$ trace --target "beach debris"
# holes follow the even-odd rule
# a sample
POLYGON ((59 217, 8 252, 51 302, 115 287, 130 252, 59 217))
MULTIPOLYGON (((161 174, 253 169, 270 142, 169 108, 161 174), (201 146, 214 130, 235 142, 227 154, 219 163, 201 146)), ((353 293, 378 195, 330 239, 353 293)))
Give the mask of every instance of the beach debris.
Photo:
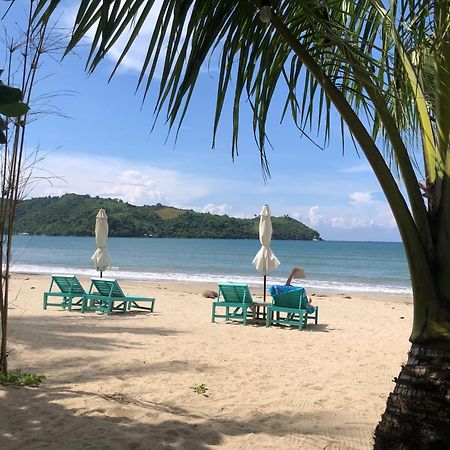
POLYGON ((400 319, 404 319, 404 316, 400 316, 400 319))
POLYGON ((216 291, 210 290, 205 290, 202 294, 203 297, 208 298, 209 298, 213 299, 218 297, 218 293, 216 291))
POLYGON ((35 287, 33 286, 31 286, 30 289, 35 289, 35 287))
POLYGON ((192 386, 191 387, 192 390, 199 395, 203 395, 205 397, 209 397, 209 395, 205 393, 208 391, 207 385, 203 383, 201 384, 200 384, 192 386))
POLYGON ((344 296, 345 299, 350 299, 353 297, 349 296, 344 296))

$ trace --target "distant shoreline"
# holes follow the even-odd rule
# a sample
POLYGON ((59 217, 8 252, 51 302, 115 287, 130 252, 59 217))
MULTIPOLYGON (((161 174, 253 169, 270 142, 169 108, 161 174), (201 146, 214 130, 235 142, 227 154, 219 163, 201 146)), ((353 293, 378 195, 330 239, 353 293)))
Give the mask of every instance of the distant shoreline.
MULTIPOLYGON (((273 238, 272 241, 286 241, 317 242, 335 242, 364 243, 387 244, 402 244, 402 241, 385 241, 363 240, 345 240, 327 239, 321 238, 320 240, 308 239, 279 239, 273 238)), ((201 240, 236 240, 249 241, 260 240, 257 238, 213 238, 191 237, 157 237, 135 236, 108 236, 109 239, 125 238, 148 239, 187 239, 192 240, 196 239, 201 240)), ((87 235, 53 235, 41 234, 19 233, 13 233, 13 236, 32 237, 60 237, 83 238, 95 238, 95 234, 87 235)))
MULTIPOLYGON (((258 240, 258 237, 252 238, 245 238, 247 237, 240 238, 232 237, 234 238, 222 237, 189 237, 167 236, 142 236, 124 235, 119 236, 108 236, 109 239, 122 238, 145 239, 187 239, 192 240, 196 239, 203 240, 242 240, 249 241, 258 240)), ((20 233, 14 233, 13 236, 46 237, 60 237, 83 238, 95 238, 95 234, 87 235, 66 235, 62 234, 54 235, 42 234, 20 233)), ((275 238, 271 241, 302 241, 321 242, 325 242, 326 240, 321 238, 319 239, 275 239, 275 238)))

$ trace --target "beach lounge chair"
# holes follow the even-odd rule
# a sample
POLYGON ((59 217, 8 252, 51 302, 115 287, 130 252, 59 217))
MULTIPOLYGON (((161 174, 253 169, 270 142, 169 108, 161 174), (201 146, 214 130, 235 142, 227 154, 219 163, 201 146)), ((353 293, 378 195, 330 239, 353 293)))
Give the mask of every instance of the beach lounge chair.
POLYGON ((266 326, 270 326, 272 324, 282 324, 292 326, 297 326, 300 330, 307 325, 308 319, 313 319, 317 325, 318 317, 318 307, 314 307, 314 312, 308 313, 308 301, 305 290, 304 288, 300 287, 297 289, 277 294, 272 297, 272 305, 268 307, 266 317, 266 326))
POLYGON ((215 322, 215 317, 224 318, 227 320, 233 319, 242 320, 244 325, 247 325, 247 317, 253 317, 252 310, 253 300, 247 284, 227 283, 218 284, 218 300, 212 303, 212 322, 215 322), (216 314, 216 307, 225 307, 225 314, 216 314))
POLYGON ((74 305, 81 305, 83 297, 86 293, 76 276, 56 275, 51 275, 52 278, 49 291, 44 293, 43 298, 43 309, 46 310, 48 306, 59 306, 70 311, 74 305), (61 301, 57 303, 53 303, 48 300, 57 297, 62 297, 61 301), (56 287, 59 288, 59 291, 52 290, 56 287), (79 300, 74 303, 73 300, 78 298, 79 300))
POLYGON ((84 295, 83 299, 81 312, 92 311, 100 311, 110 315, 112 311, 121 311, 125 312, 133 308, 153 312, 155 300, 154 298, 130 295, 125 295, 117 281, 113 279, 97 278, 92 278, 89 292, 84 295))

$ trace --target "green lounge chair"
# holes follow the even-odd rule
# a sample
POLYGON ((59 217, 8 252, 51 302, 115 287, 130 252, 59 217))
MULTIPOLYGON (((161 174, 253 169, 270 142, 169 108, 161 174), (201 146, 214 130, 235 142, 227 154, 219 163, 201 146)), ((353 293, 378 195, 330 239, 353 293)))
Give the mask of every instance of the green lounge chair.
POLYGON ((138 296, 124 294, 117 281, 113 279, 97 278, 92 278, 89 292, 84 295, 83 299, 81 312, 90 311, 99 311, 104 312, 110 315, 112 311, 121 311, 125 312, 133 308, 153 312, 154 308, 155 299, 153 298, 138 296))
POLYGON ((218 284, 218 300, 212 303, 212 322, 215 322, 215 317, 224 318, 227 320, 234 319, 242 320, 244 325, 247 325, 247 317, 253 317, 252 310, 253 300, 247 284, 227 283, 218 284), (225 307, 225 314, 216 314, 216 307, 225 307), (234 308, 231 312, 230 308, 234 308))
POLYGON ((317 325, 318 317, 318 307, 314 307, 314 312, 308 313, 308 300, 304 288, 299 287, 298 289, 280 293, 272 297, 272 305, 268 307, 266 318, 266 326, 270 326, 272 324, 282 324, 292 326, 297 326, 300 330, 307 325, 308 319, 313 319, 317 325))
POLYGON ((86 293, 76 276, 56 275, 51 275, 52 278, 49 291, 44 293, 43 300, 43 309, 46 310, 48 306, 59 306, 70 311, 74 305, 81 305, 83 298, 86 293), (61 301, 57 303, 52 303, 48 300, 54 297, 62 297, 61 301), (52 291, 56 285, 59 291, 52 291), (76 303, 72 301, 77 298, 80 298, 76 303))

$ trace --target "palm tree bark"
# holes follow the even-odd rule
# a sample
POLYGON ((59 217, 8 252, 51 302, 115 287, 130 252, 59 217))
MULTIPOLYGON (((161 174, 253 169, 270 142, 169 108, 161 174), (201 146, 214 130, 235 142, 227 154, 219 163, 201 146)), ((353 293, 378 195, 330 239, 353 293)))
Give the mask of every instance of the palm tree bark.
POLYGON ((375 431, 374 450, 396 450, 429 449, 441 450, 450 449, 450 341, 441 343, 413 344, 410 351, 407 363, 403 366, 398 378, 394 379, 396 383, 395 389, 389 396, 386 409, 375 431))

